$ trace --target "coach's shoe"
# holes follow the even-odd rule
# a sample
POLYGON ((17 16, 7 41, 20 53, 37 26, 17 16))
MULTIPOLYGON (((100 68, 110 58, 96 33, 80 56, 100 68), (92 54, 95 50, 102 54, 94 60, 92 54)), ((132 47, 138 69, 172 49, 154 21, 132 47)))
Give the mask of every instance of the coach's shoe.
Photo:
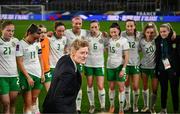
POLYGON ((89 111, 90 114, 93 114, 95 110, 95 106, 93 105, 91 105, 89 111))
POLYGON ((133 107, 133 112, 138 112, 139 111, 137 106, 135 104, 133 107))
POLYGON ((151 108, 150 111, 151 114, 156 114, 156 112, 154 108, 151 108))
POLYGON ((131 107, 132 106, 126 105, 124 109, 124 111, 130 111, 131 107))
POLYGON ((113 104, 111 107, 110 105, 109 111, 110 113, 114 113, 115 108, 113 104))
POLYGON ((146 112, 150 109, 146 106, 144 106, 141 110, 141 112, 146 112))
POLYGON ((161 109, 161 112, 158 114, 167 114, 167 109, 161 109))

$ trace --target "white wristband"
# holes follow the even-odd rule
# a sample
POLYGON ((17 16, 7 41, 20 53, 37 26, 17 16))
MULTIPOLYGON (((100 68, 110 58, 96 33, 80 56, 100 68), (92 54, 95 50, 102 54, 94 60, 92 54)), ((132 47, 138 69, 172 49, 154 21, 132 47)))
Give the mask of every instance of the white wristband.
POLYGON ((123 66, 122 71, 126 71, 126 67, 125 69, 123 66))

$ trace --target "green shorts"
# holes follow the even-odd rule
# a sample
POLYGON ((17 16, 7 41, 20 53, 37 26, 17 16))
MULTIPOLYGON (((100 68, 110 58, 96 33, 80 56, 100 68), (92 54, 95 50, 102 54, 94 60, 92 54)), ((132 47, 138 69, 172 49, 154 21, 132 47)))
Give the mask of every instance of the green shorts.
POLYGON ((50 68, 50 72, 52 76, 53 75, 55 68, 50 68))
POLYGON ((7 94, 12 91, 20 91, 19 78, 20 77, 0 77, 0 94, 7 94))
POLYGON ((52 76, 51 72, 49 72, 51 71, 47 72, 43 75, 45 75, 45 84, 47 82, 51 82, 52 76))
POLYGON ((143 73, 147 75, 147 76, 152 78, 156 78, 155 71, 155 69, 150 69, 140 68, 142 74, 143 73))
POLYGON ((29 74, 33 80, 34 82, 34 86, 30 86, 28 83, 26 78, 22 72, 20 72, 20 85, 22 92, 31 91, 29 90, 37 89, 41 90, 43 86, 43 84, 41 82, 41 78, 39 78, 30 74, 29 74))
POLYGON ((121 65, 117 68, 113 69, 107 68, 107 80, 110 81, 116 81, 125 82, 126 80, 126 74, 125 72, 123 77, 119 77, 119 74, 122 69, 123 66, 121 65))
POLYGON ((140 74, 140 70, 139 66, 127 66, 126 69, 126 74, 129 75, 140 74))
POLYGON ((86 67, 85 65, 84 69, 85 75, 88 76, 104 76, 104 68, 100 67, 96 68, 92 67, 86 67))

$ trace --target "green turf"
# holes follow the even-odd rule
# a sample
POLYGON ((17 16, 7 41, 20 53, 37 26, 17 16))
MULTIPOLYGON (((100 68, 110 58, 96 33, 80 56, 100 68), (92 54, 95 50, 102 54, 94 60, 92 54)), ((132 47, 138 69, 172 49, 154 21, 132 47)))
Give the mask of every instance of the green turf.
MULTIPOLYGON (((52 31, 54 28, 53 29, 54 22, 52 21, 13 21, 16 26, 15 35, 16 38, 22 39, 25 35, 26 30, 28 26, 32 23, 39 24, 44 24, 48 29, 52 31)), ((86 79, 87 78, 83 77, 83 82, 82 86, 83 92, 82 109, 82 112, 86 113, 87 111, 88 113, 89 105, 89 104, 86 92, 86 79)), ((16 111, 18 113, 22 113, 23 103, 21 95, 18 98, 16 108, 17 108, 16 111)), ((102 31, 107 31, 107 33, 112 22, 107 22, 107 21, 105 22, 100 22, 101 30, 102 31)), ((108 92, 108 84, 105 76, 105 80, 106 98, 106 109, 107 111, 109 107, 108 92)), ((42 104, 46 94, 45 89, 43 89, 39 97, 40 105, 40 109, 42 109, 42 104)), ((168 109, 168 112, 172 112, 172 105, 170 91, 169 89, 168 101, 167 105, 168 109)), ((96 112, 98 112, 100 106, 99 104, 97 92, 97 88, 95 85, 95 104, 97 108, 96 112)), ((175 32, 180 35, 180 28, 179 30, 180 23, 171 23, 174 28, 175 32)), ((156 107, 155 107, 157 111, 160 111, 160 90, 158 90, 158 98, 156 103, 156 107)), ((145 22, 143 23, 137 22, 137 30, 142 30, 142 25, 146 23, 145 22)), ((139 103, 139 110, 141 109, 143 105, 142 97, 140 94, 139 103)), ((62 21, 65 23, 66 27, 67 28, 71 28, 71 22, 69 21, 62 21)), ((118 105, 117 90, 116 92, 116 99, 115 103, 116 108, 116 112, 118 112, 118 105)), ((88 29, 89 27, 89 22, 84 22, 83 24, 83 28, 88 29)), ((125 23, 123 22, 117 22, 120 23, 121 29, 121 30, 125 30, 125 23)), ((160 23, 156 23, 156 24, 158 27, 163 23, 158 22, 160 23)), ((140 82, 140 88, 142 88, 142 82, 140 82)), ((1 108, 0 111, 1 112, 2 112, 1 108)), ((96 81, 95 84, 96 86, 96 81)))

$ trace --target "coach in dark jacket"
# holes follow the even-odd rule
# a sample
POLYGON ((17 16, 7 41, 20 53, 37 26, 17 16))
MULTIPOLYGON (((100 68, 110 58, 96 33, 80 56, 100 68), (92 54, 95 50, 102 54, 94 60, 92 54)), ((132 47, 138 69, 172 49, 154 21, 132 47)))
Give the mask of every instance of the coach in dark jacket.
POLYGON ((167 105, 168 84, 168 81, 170 81, 171 92, 172 96, 173 106, 174 112, 178 112, 179 104, 178 90, 179 86, 179 79, 177 74, 179 69, 178 68, 178 56, 179 51, 177 48, 177 46, 179 46, 178 42, 179 42, 177 38, 175 39, 172 38, 173 31, 172 31, 171 27, 167 24, 162 24, 160 27, 160 34, 156 39, 155 41, 156 45, 156 74, 160 82, 161 88, 161 109, 162 107, 161 113, 167 113, 166 105, 167 105))
POLYGON ((77 68, 76 64, 80 64, 78 63, 84 64, 87 57, 88 49, 88 42, 87 42, 83 40, 76 40, 72 43, 70 55, 66 55, 62 57, 61 58, 58 62, 54 71, 54 74, 53 79, 51 85, 44 102, 43 107, 43 113, 76 113, 76 103, 75 103, 77 95, 81 85, 81 75, 77 68))

